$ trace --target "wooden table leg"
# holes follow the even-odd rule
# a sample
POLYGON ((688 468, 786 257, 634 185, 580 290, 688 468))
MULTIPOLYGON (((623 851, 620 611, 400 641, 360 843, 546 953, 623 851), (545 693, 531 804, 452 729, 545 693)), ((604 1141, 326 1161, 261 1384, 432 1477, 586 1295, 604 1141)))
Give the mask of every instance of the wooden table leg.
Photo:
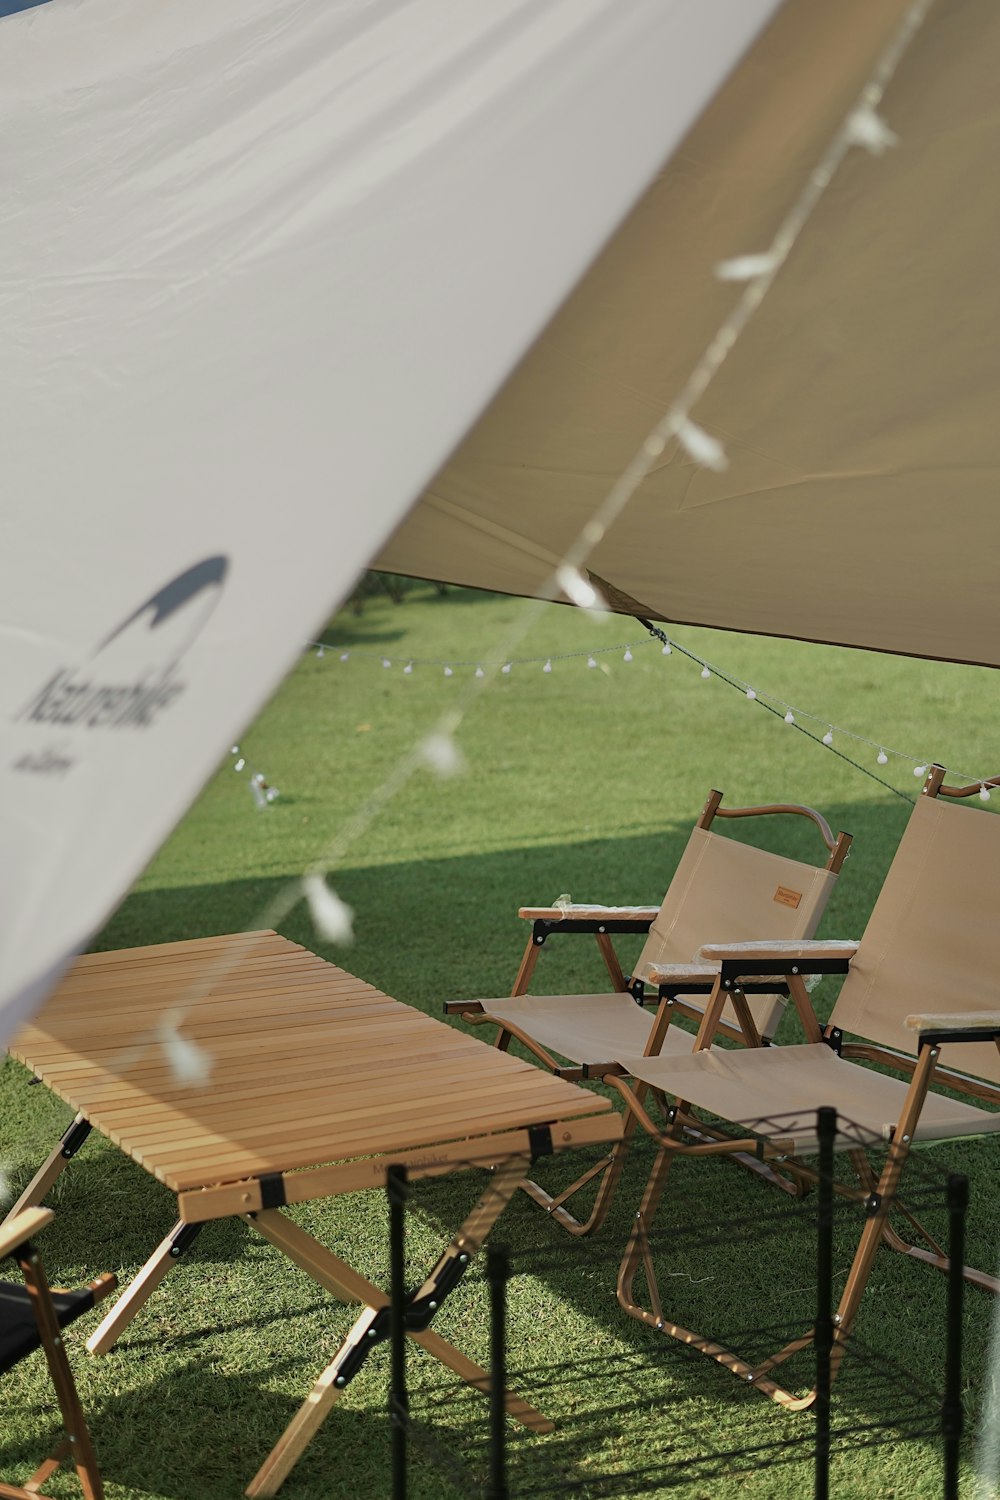
POLYGON ((176 1261, 192 1241, 200 1226, 192 1226, 179 1221, 159 1245, 87 1341, 86 1348, 93 1354, 105 1353, 116 1343, 124 1329, 153 1293, 176 1261))
POLYGON ((78 1114, 43 1164, 1 1222, 6 1223, 27 1208, 41 1205, 49 1190, 68 1165, 90 1131, 90 1125, 82 1114, 78 1114))
MULTIPOLYGON (((247 1216, 260 1233, 341 1300, 364 1303, 364 1308, 333 1360, 324 1371, 246 1489, 248 1497, 273 1496, 307 1446, 350 1379, 359 1351, 368 1341, 381 1342, 385 1335, 377 1326, 380 1314, 390 1303, 386 1293, 369 1282, 276 1209, 247 1216)), ((457 1257, 466 1262, 480 1247, 496 1219, 523 1180, 529 1165, 526 1159, 515 1159, 500 1166, 487 1184, 479 1200, 413 1299, 414 1303, 434 1291, 435 1279, 446 1264, 457 1257)), ((488 1392, 491 1384, 488 1372, 426 1326, 406 1330, 409 1338, 479 1391, 488 1392)), ((535 1432, 552 1431, 552 1423, 514 1393, 504 1392, 507 1413, 535 1432)))

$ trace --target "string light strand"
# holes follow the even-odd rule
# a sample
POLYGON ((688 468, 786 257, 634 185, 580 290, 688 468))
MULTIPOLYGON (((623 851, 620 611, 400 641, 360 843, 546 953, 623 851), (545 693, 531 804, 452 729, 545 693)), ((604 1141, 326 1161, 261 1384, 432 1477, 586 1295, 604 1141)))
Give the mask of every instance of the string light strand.
MULTIPOLYGON (((874 738, 843 727, 753 685, 687 647, 644 618, 635 617, 660 645, 663 656, 677 653, 698 666, 704 679, 716 678, 741 692, 748 701, 760 703, 762 707, 899 797, 912 803, 913 799, 833 744, 834 735, 877 751, 876 764, 884 766, 893 758, 908 763, 918 776, 923 776, 934 757, 919 757, 887 745, 884 739, 874 738), (803 724, 802 720, 822 728, 823 734, 814 733, 803 724)), ((584 660, 588 667, 596 667, 600 656, 617 657, 627 664, 631 662, 635 651, 651 644, 649 640, 633 640, 580 650, 507 658, 500 671, 505 675, 511 674, 513 668, 539 667, 547 676, 553 672, 553 663, 584 660)), ((409 675, 415 667, 444 669, 446 676, 454 676, 456 671, 473 669, 476 677, 485 677, 480 658, 463 660, 406 656, 403 672, 409 675)), ((340 662, 355 656, 378 662, 386 660, 381 653, 368 651, 337 651, 337 647, 326 647, 340 662)), ((970 784, 983 779, 950 767, 945 769, 950 777, 970 784)), ((310 643, 312 650, 322 643, 310 643)))
MULTIPOLYGON (((755 701, 774 716, 782 719, 812 741, 872 779, 899 798, 913 804, 916 799, 901 791, 883 778, 850 757, 826 740, 812 733, 797 721, 793 710, 788 705, 780 704, 787 711, 783 715, 780 708, 765 700, 771 695, 762 695, 748 684, 707 663, 671 638, 669 642, 672 648, 702 666, 702 675, 706 672, 742 692, 751 701, 755 701)), ((669 641, 665 634, 649 622, 641 621, 655 638, 665 644, 669 641)), ((851 731, 838 731, 852 738, 863 738, 851 735, 851 731)), ((908 761, 914 758, 895 752, 908 761)), ((803 717, 814 718, 808 714, 803 717)))

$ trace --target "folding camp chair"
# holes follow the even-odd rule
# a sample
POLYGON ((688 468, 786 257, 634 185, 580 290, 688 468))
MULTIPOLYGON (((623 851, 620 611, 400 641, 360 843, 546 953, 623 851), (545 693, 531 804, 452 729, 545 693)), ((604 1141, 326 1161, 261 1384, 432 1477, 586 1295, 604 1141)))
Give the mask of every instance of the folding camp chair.
MULTIPOLYGON (((504 1050, 515 1037, 545 1066, 565 1079, 597 1078, 605 1068, 621 1072, 612 1060, 624 1055, 690 1051, 694 1040, 687 1031, 657 1027, 646 1000, 673 999, 676 1011, 699 1021, 718 972, 718 964, 695 960, 703 943, 722 940, 809 938, 815 931, 852 842, 850 834, 833 835, 825 819, 811 808, 789 804, 723 809, 721 792, 713 790, 700 814, 660 907, 602 907, 582 905, 521 909, 519 915, 533 923, 511 998, 447 1002, 445 1009, 474 1023, 498 1025, 497 1045, 504 1050), (526 995, 542 944, 555 932, 594 933, 615 993, 576 995, 526 995), (721 835, 712 829, 715 818, 760 818, 781 814, 801 815, 815 823, 829 855, 819 868, 721 835), (649 934, 631 978, 624 977, 612 944, 612 934, 642 932, 649 934), (569 1068, 552 1053, 571 1060, 569 1068)), ((571 1233, 593 1233, 606 1218, 627 1149, 627 1139, 555 1197, 532 1180, 522 1184, 529 1195, 571 1233), (579 1221, 564 1205, 581 1187, 604 1174, 590 1216, 579 1221)), ((744 993, 728 1001, 718 1022, 718 1032, 742 1043, 748 1035, 757 1046, 771 1039, 784 1011, 788 990, 781 981, 749 983, 744 993)), ((779 1186, 790 1187, 780 1174, 766 1167, 762 1172, 779 1186)))
MULTIPOLYGON (((814 1390, 796 1397, 773 1378, 774 1369, 812 1341, 811 1330, 757 1365, 671 1321, 663 1311, 648 1241, 670 1166, 676 1156, 755 1151, 803 1177, 816 1177, 804 1157, 816 1151, 816 1109, 828 1105, 838 1110, 837 1149, 849 1151, 869 1213, 835 1316, 833 1373, 839 1365, 880 1243, 947 1271, 948 1260, 931 1236, 895 1196, 911 1145, 1000 1132, 1000 1116, 979 1105, 1000 1105, 1000 1006, 996 988, 995 903, 1000 874, 1000 817, 943 802, 979 791, 981 785, 947 789, 935 767, 908 824, 860 944, 764 943, 708 947, 704 955, 721 966, 693 1051, 684 1056, 621 1057, 623 1074, 674 1100, 665 1129, 652 1122, 633 1086, 616 1079, 634 1115, 660 1145, 621 1266, 617 1298, 629 1314, 713 1357, 781 1404, 801 1410, 815 1399, 814 1390), (745 1050, 709 1046, 726 998, 763 971, 784 975, 807 1039, 802 1044, 745 1050), (840 972, 847 975, 829 1025, 821 1029, 807 996, 803 975, 840 972), (892 1208, 900 1208, 924 1244, 903 1240, 888 1220, 892 1208), (635 1302, 634 1281, 640 1266, 646 1275, 650 1308, 635 1302), (875 1174, 864 1147, 889 1146, 886 1164, 875 1174), (738 1128, 736 1137, 700 1122, 700 1109, 738 1128), (973 1098, 975 1105, 928 1091, 932 1080, 973 1098), (849 1059, 884 1064, 908 1076, 908 1081, 886 1076, 849 1059), (689 1126, 718 1136, 692 1145, 685 1131, 689 1126)), ((1000 1280, 963 1267, 966 1278, 996 1293, 1000 1280)))
POLYGON ((24 1279, 23 1285, 0 1281, 0 1376, 39 1347, 43 1348, 62 1415, 66 1437, 50 1458, 46 1459, 23 1486, 0 1481, 0 1497, 13 1497, 17 1500, 33 1500, 41 1493, 40 1486, 58 1469, 65 1458, 73 1458, 85 1500, 101 1500, 103 1490, 90 1437, 59 1332, 115 1288, 115 1277, 107 1274, 79 1291, 50 1290, 41 1261, 30 1239, 54 1218, 52 1211, 32 1207, 0 1226, 0 1261, 11 1255, 19 1263, 24 1279))

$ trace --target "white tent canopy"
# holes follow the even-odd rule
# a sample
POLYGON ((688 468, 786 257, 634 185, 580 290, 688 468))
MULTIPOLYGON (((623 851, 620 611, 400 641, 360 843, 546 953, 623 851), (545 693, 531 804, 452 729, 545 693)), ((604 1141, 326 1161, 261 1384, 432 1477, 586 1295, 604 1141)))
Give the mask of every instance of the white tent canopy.
MULTIPOLYGON (((533 593, 670 402, 740 293, 712 275, 719 257, 765 248, 911 7, 899 0, 789 1, 767 31, 778 0, 380 0, 56 0, 0 22, 2 411, 0 1039, 100 924, 312 634, 428 484, 424 500, 380 554, 386 568, 533 593), (647 187, 649 191, 568 302, 570 291, 647 187)), ((988 499, 1000 438, 983 416, 994 394, 995 204, 986 193, 999 130, 987 65, 999 20, 986 0, 936 8, 903 57, 884 106, 901 144, 879 160, 857 151, 844 163, 765 302, 694 414, 729 447, 726 473, 702 471, 671 450, 590 560, 593 570, 653 615, 997 663, 1000 641, 987 604, 1000 522, 988 499)))
POLYGON ((124 893, 230 745, 506 376, 775 7, 769 0, 517 0, 215 0, 57 0, 0 20, 0 277, 5 324, 0 359, 3 488, 0 609, 3 757, 0 763, 0 1033, 29 1008, 124 893))

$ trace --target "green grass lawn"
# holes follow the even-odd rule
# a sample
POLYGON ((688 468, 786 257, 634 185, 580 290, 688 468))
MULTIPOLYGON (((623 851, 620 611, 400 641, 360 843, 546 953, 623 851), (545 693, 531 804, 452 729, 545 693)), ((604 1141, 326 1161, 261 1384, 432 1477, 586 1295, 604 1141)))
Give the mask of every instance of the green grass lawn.
MULTIPOLYGON (((515 908, 569 892, 575 900, 657 902, 709 787, 723 788, 730 803, 805 801, 857 840, 819 932, 859 936, 906 821, 909 805, 718 680, 651 644, 599 656, 600 669, 558 655, 642 639, 640 626, 550 606, 540 612, 515 655, 554 658, 552 673, 520 664, 473 695, 458 736, 469 770, 447 781, 419 771, 346 848, 329 879, 357 915, 349 952, 324 948, 301 901, 282 918, 279 930, 435 1016, 445 999, 508 991, 525 938, 515 908)), ((218 773, 96 942, 105 949, 251 928, 384 783, 409 747, 472 687, 470 664, 446 679, 440 666, 400 670, 407 659, 487 660, 524 617, 524 603, 456 590, 442 598, 428 588, 336 618, 324 638, 339 649, 304 656, 240 744, 282 794, 261 812, 222 744, 218 773)), ((612 1217, 594 1242, 572 1242, 519 1194, 494 1233, 516 1257, 509 1309, 512 1383, 558 1422, 550 1438, 511 1433, 513 1493, 710 1495, 751 1500, 811 1494, 807 1416, 787 1416, 706 1360, 687 1355, 619 1312, 614 1295, 615 1267, 652 1158, 645 1142, 631 1156, 612 1217), (750 1456, 699 1469, 694 1456, 743 1448, 750 1456), (768 1444, 797 1438, 780 1467, 767 1466, 768 1444)), ((84 1323, 70 1335, 71 1352, 112 1500, 236 1498, 345 1332, 352 1318, 239 1221, 211 1224, 108 1357, 87 1358, 84 1323)), ((997 765, 995 679, 982 670, 678 628, 675 638, 760 689, 887 745, 987 776, 997 765)), ((813 1241, 804 1221, 761 1240, 752 1220, 779 1207, 777 1194, 729 1165, 686 1162, 677 1166, 659 1227, 746 1219, 746 1227, 716 1246, 678 1250, 667 1283, 679 1320, 718 1334, 809 1321, 813 1241)), ((59 1215, 42 1246, 53 1279, 65 1282, 108 1268, 130 1278, 171 1223, 173 1197, 105 1141, 92 1137, 50 1197, 59 1215)), ((368 1500, 388 1494, 387 1351, 379 1351, 355 1381, 282 1491, 291 1500, 368 1500)), ((414 1446, 413 1496, 469 1495, 485 1473, 486 1407, 415 1352, 410 1373, 421 1441, 414 1446)), ((942 1376, 945 1278, 888 1253, 878 1261, 858 1334, 882 1358, 934 1387, 942 1376)), ((931 1497, 941 1493, 940 1449, 933 1437, 861 1448, 842 1438, 833 1468, 833 1494, 846 1497, 931 1497)), ((68 1111, 9 1060, 0 1073, 0 1163, 18 1190, 68 1120, 68 1111)), ((386 1280, 386 1216, 381 1194, 306 1204, 294 1216, 374 1280, 386 1280)), ((47 1384, 37 1355, 2 1382, 0 1474, 23 1474, 53 1431, 47 1384)), ((1000 1160, 992 1143, 941 1147, 920 1157, 929 1174, 966 1170, 973 1181, 969 1259, 994 1270, 1000 1160)), ((407 1243, 414 1276, 424 1271, 477 1192, 473 1173, 416 1186, 407 1243)), ((835 1423, 847 1433, 889 1418, 912 1379, 859 1359, 847 1364, 835 1398, 835 1423)), ((591 940, 550 941, 535 972, 537 990, 601 989, 603 970, 591 940)), ((442 1311, 440 1330, 478 1358, 487 1359, 486 1284, 474 1271, 442 1311)), ((989 1376, 990 1298, 971 1288, 966 1299, 966 1405, 973 1429, 989 1376)), ((857 757, 911 798, 920 787, 906 763, 875 764, 875 748, 857 757)), ((810 824, 775 830, 785 853, 819 855, 810 824)), ((837 1269, 847 1268, 851 1225, 838 1225, 837 1269)), ((558 1182, 576 1163, 549 1163, 545 1180, 558 1182)))

